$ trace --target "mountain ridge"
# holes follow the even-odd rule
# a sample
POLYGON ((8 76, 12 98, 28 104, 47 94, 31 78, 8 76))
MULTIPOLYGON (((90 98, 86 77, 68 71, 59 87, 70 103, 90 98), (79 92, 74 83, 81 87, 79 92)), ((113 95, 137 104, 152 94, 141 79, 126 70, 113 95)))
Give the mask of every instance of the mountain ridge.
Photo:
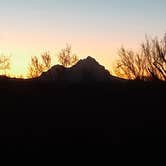
POLYGON ((108 82, 112 80, 118 80, 118 78, 111 75, 109 71, 103 66, 98 63, 95 59, 89 56, 85 59, 79 60, 74 66, 67 68, 61 65, 56 65, 46 72, 45 72, 37 79, 44 81, 59 81, 71 83, 90 82, 108 82))
POLYGON ((40 77, 34 78, 23 79, 21 78, 14 78, 6 76, 0 76, 0 80, 1 84, 3 82, 9 81, 7 82, 14 81, 26 82, 28 81, 33 82, 37 81, 44 82, 65 83, 75 83, 79 84, 90 83, 101 83, 120 82, 125 82, 128 80, 111 75, 109 71, 94 58, 89 56, 87 58, 79 60, 76 64, 68 68, 64 67, 63 65, 59 65, 59 64, 53 66, 47 71, 42 73, 40 77))

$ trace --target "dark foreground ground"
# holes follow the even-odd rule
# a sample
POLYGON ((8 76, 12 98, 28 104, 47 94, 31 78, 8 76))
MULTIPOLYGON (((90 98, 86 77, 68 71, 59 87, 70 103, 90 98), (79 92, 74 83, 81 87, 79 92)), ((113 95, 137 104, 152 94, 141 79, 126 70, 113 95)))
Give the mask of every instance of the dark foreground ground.
POLYGON ((0 80, 0 133, 1 145, 7 150, 15 151, 16 150, 27 150, 25 151, 42 150, 45 148, 52 148, 57 144, 161 144, 166 142, 166 88, 165 83, 143 83, 139 82, 117 83, 102 84, 70 85, 50 83, 43 83, 35 81, 28 81, 12 80, 8 81, 0 80))

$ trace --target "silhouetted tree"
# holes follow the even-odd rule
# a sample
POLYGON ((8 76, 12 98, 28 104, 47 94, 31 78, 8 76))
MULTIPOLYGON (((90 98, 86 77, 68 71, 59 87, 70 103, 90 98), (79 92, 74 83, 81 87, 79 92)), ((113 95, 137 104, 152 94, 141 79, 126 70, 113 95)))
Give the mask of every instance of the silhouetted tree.
POLYGON ((141 46, 141 51, 138 53, 133 52, 135 51, 129 50, 129 51, 122 48, 119 52, 119 58, 116 64, 115 70, 115 74, 121 77, 126 77, 129 79, 139 79, 143 80, 147 79, 154 80, 154 79, 166 81, 166 33, 164 37, 160 42, 157 38, 153 39, 148 39, 146 36, 146 40, 141 46))
POLYGON ((158 79, 165 80, 166 82, 166 34, 165 34, 163 39, 160 42, 157 38, 150 40, 147 38, 146 37, 146 42, 142 44, 142 51, 147 60, 148 71, 149 76, 153 79, 158 79))
POLYGON ((10 68, 10 57, 9 57, 2 55, 0 57, 0 69, 3 73, 5 76, 7 73, 6 74, 7 70, 9 70, 10 68))
POLYGON ((75 64, 78 60, 78 59, 77 55, 73 54, 72 55, 71 46, 67 45, 65 49, 62 49, 60 53, 58 55, 58 59, 59 63, 63 65, 65 67, 69 67, 75 64))
POLYGON ((119 57, 121 58, 117 61, 115 69, 115 72, 118 76, 123 77, 127 77, 129 79, 144 79, 146 75, 147 71, 146 64, 146 59, 143 55, 143 54, 134 53, 132 50, 126 50, 123 48, 121 48, 119 52, 119 57))
POLYGON ((28 72, 29 77, 34 78, 35 77, 39 77, 43 71, 43 67, 38 58, 39 57, 33 56, 35 57, 31 57, 31 64, 29 65, 28 72))
POLYGON ((31 57, 31 64, 29 65, 28 72, 28 76, 32 78, 38 77, 45 71, 49 70, 51 66, 51 57, 49 53, 47 52, 45 52, 45 53, 41 55, 41 57, 42 61, 40 62, 39 58, 37 56, 31 57))
POLYGON ((50 69, 51 65, 51 57, 49 53, 47 52, 45 52, 45 53, 41 55, 42 60, 43 64, 42 62, 44 71, 48 71, 46 70, 50 69))

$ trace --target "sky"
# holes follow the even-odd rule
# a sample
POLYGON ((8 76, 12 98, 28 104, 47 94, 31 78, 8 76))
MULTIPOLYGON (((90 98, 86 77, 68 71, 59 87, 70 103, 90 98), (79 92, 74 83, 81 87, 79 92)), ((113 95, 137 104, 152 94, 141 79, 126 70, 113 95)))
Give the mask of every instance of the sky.
POLYGON ((138 49, 141 42, 144 41, 145 35, 162 37, 166 31, 166 0, 86 0, 0 0, 0 54, 4 54, 10 56, 12 61, 11 68, 11 73, 16 74, 25 74, 27 71, 27 67, 30 60, 31 56, 38 56, 45 51, 49 51, 53 56, 53 61, 57 62, 55 57, 58 52, 68 44, 71 44, 74 53, 76 53, 80 58, 84 58, 88 56, 92 56, 108 69, 109 69, 111 64, 117 56, 118 49, 122 46, 129 48, 138 49))

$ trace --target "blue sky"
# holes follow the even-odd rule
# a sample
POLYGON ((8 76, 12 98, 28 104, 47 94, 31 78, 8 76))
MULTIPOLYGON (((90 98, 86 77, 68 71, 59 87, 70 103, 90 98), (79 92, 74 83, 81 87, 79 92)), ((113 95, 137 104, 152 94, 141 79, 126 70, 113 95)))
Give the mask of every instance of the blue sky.
POLYGON ((79 54, 81 58, 85 57, 89 55, 94 57, 107 67, 116 56, 117 49, 123 45, 128 48, 132 48, 136 49, 140 43, 144 40, 145 34, 152 36, 157 36, 161 37, 166 31, 166 0, 87 0, 0 0, 0 18, 1 22, 0 31, 0 52, 11 54, 14 60, 13 66, 16 68, 12 70, 25 71, 25 65, 31 56, 40 54, 44 50, 49 50, 53 54, 60 49, 65 46, 66 43, 70 43, 73 47, 74 51, 79 54))

